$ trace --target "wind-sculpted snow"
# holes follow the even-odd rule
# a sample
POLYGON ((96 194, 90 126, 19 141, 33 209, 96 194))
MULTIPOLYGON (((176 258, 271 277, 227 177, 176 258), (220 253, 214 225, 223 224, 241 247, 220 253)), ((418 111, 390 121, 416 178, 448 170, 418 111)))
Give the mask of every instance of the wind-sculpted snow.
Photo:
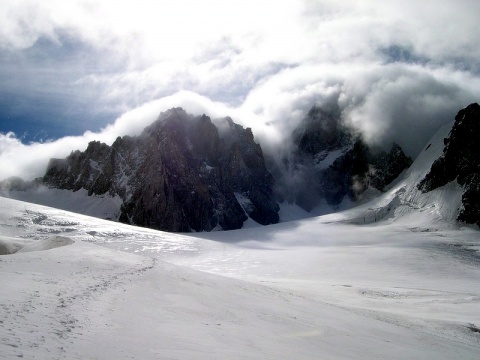
POLYGON ((58 247, 70 245, 74 243, 74 241, 66 237, 56 236, 51 237, 46 239, 33 241, 29 241, 13 238, 5 238, 0 236, 0 255, 5 255, 9 254, 27 252, 47 250, 53 249, 58 247))

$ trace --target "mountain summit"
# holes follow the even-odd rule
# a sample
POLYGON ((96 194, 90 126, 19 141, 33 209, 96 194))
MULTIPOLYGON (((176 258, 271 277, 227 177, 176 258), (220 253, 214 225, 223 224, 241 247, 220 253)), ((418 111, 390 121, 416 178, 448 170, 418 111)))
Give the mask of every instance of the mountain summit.
POLYGON ((294 148, 285 160, 283 168, 279 165, 278 170, 281 175, 276 187, 278 198, 298 205, 307 211, 323 207, 323 213, 336 211, 343 206, 349 207, 364 198, 368 198, 371 193, 378 195, 382 191, 407 168, 411 165, 412 161, 403 151, 399 145, 394 143, 388 152, 378 148, 373 148, 366 143, 358 132, 343 123, 340 108, 331 105, 324 107, 314 106, 292 134, 294 148))
POLYGON ((293 145, 277 163, 271 155, 267 167, 261 146, 255 142, 251 129, 235 124, 231 118, 211 119, 207 115, 194 116, 177 107, 164 112, 138 136, 119 136, 111 146, 97 141, 90 142, 85 151, 74 151, 65 159, 51 159, 44 177, 27 183, 16 177, 0 182, 1 195, 136 225, 176 232, 223 230, 237 229, 252 225, 252 220, 261 225, 273 224, 288 219, 326 214, 355 207, 349 221, 364 223, 403 216, 416 211, 436 215, 448 224, 457 221, 480 225, 480 149, 477 135, 480 131, 480 105, 472 104, 459 112, 454 121, 440 128, 413 163, 395 142, 389 151, 369 146, 356 131, 345 125, 338 109, 313 107, 292 135, 293 145))
POLYGON ((455 118, 455 122, 448 136, 444 140, 444 145, 443 153, 432 165, 430 170, 425 177, 418 185, 418 189, 425 193, 443 186, 450 182, 455 181, 463 187, 464 191, 462 197, 462 205, 459 211, 458 220, 468 223, 480 225, 480 142, 478 137, 480 133, 480 105, 474 103, 459 111, 455 118))
POLYGON ((250 128, 245 129, 228 118, 217 120, 220 129, 205 115, 194 117, 180 108, 174 108, 163 113, 137 137, 126 136, 117 138, 111 146, 95 141, 90 143, 84 152, 74 151, 65 159, 51 159, 42 181, 49 187, 72 190, 86 189, 89 195, 102 195, 119 196, 122 200, 119 221, 131 224, 174 232, 225 230, 241 228, 248 217, 263 225, 275 223, 279 220, 278 212, 279 208, 272 195, 273 177, 266 169, 261 147, 255 141, 250 128))

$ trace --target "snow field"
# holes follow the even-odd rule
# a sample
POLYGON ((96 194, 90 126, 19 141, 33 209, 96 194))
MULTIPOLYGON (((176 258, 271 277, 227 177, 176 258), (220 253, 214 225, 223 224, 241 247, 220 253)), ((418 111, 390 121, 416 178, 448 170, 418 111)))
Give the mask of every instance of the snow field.
POLYGON ((372 359, 447 359, 451 358, 476 359, 480 348, 480 334, 474 331, 480 323, 480 271, 478 254, 469 248, 478 243, 478 231, 471 229, 444 229, 409 227, 401 223, 364 226, 341 224, 324 224, 323 217, 229 232, 206 233, 189 236, 156 232, 8 199, 1 199, 0 228, 5 237, 41 241, 59 236, 71 239, 73 244, 48 250, 0 256, 2 283, 0 291, 0 358, 71 359, 137 358, 150 359, 240 359, 317 358, 344 359, 361 357, 372 359))
MULTIPOLYGON (((383 195, 368 203, 344 212, 301 220, 303 212, 285 203, 280 213, 282 220, 298 219, 266 227, 250 227, 236 231, 188 234, 172 234, 135 227, 7 198, 0 198, 0 253, 9 254, 0 256, 0 358, 51 359, 422 359, 478 359, 480 351, 480 238, 477 228, 460 226, 454 220, 462 190, 454 182, 424 195, 415 186, 442 151, 441 143, 449 130, 448 126, 439 131, 409 170, 383 195)), ((73 197, 58 194, 50 200, 57 206, 67 208, 76 202, 73 197)), ((84 197, 80 205, 88 215, 98 200, 84 197)), ((104 206, 97 209, 104 214, 114 208, 108 199, 99 199, 104 206)))

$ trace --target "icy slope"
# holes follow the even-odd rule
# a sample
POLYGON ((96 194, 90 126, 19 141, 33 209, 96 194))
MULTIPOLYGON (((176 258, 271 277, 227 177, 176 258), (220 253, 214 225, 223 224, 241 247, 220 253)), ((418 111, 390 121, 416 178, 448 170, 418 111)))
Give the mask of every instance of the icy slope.
POLYGON ((352 209, 322 217, 325 222, 338 221, 360 224, 367 224, 385 220, 396 221, 406 216, 408 221, 416 221, 424 218, 436 224, 456 226, 456 219, 461 204, 462 188, 454 181, 438 189, 424 194, 416 188, 418 184, 430 170, 432 164, 442 153, 444 147, 443 139, 449 135, 453 122, 439 129, 403 176, 398 178, 389 191, 367 203, 352 209))
POLYGON ((480 348, 480 267, 478 230, 441 228, 425 217, 413 224, 402 221, 363 226, 344 224, 325 224, 325 219, 319 218, 235 231, 199 234, 195 237, 164 233, 101 220, 46 207, 0 198, 0 233, 5 244, 19 239, 41 241, 59 236, 73 240, 73 244, 48 250, 0 256, 0 357, 34 359, 128 359, 293 359, 348 359, 361 357, 371 359, 477 359, 480 348), (420 227, 431 231, 417 231, 420 227))

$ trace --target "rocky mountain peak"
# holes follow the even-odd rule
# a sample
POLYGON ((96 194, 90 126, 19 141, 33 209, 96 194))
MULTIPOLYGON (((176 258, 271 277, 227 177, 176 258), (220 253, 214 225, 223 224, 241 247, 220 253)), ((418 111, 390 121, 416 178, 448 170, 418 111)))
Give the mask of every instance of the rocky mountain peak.
POLYGON ((307 115, 297 129, 293 132, 293 140, 300 150, 306 153, 313 155, 317 154, 323 151, 330 151, 343 146, 347 143, 351 141, 351 132, 343 124, 341 120, 341 113, 338 105, 325 108, 315 106, 311 108, 307 115))
POLYGON ((293 141, 296 146, 284 163, 279 165, 277 191, 278 197, 294 203, 309 211, 323 203, 327 203, 333 210, 345 200, 356 201, 362 198, 367 189, 372 188, 381 191, 411 165, 412 161, 402 150, 398 144, 393 144, 391 149, 388 153, 380 149, 372 149, 362 138, 356 130, 345 125, 341 118, 341 112, 338 105, 331 105, 325 108, 316 106, 312 108, 304 119, 293 133, 293 141))
POLYGON ((480 105, 474 103, 459 111, 455 118, 455 122, 447 138, 444 139, 445 146, 442 155, 433 163, 431 168, 423 180, 419 183, 418 187, 421 191, 426 192, 431 191, 448 183, 455 180, 465 189, 462 198, 462 208, 457 219, 459 220, 480 225, 480 142, 479 138, 480 130, 480 105))
POLYGON ((76 151, 65 159, 52 159, 42 180, 48 186, 71 190, 86 189, 89 195, 119 195, 123 202, 119 221, 169 231, 209 231, 217 228, 226 230, 240 228, 248 216, 261 224, 278 223, 278 204, 274 201, 272 191, 273 177, 266 169, 261 148, 255 141, 251 131, 227 120, 229 131, 221 131, 207 115, 192 116, 180 108, 174 108, 160 114, 157 120, 149 126, 137 137, 126 136, 117 138, 111 146, 95 141, 90 143, 84 152, 76 151))

